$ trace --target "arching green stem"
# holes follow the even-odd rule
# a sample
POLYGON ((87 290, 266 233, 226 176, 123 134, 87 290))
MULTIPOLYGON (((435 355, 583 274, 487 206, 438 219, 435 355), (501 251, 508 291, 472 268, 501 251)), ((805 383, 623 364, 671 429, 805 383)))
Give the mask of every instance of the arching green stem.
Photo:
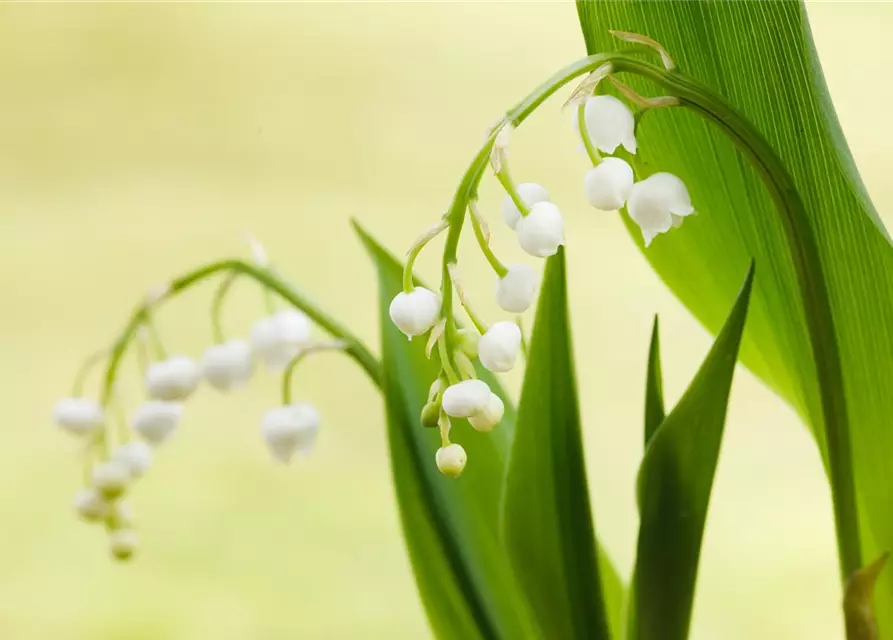
POLYGON ((344 351, 347 346, 345 342, 340 340, 335 341, 316 343, 305 348, 291 359, 283 373, 282 380, 282 396, 283 405, 290 405, 292 401, 291 384, 293 373, 299 363, 309 355, 316 353, 335 350, 340 351, 344 351))
MULTIPOLYGON (((158 303, 174 297, 185 290, 221 272, 236 272, 254 280, 306 314, 314 322, 331 335, 345 343, 345 351, 360 365, 375 384, 380 386, 381 376, 380 363, 364 344, 342 325, 321 310, 275 274, 264 268, 236 259, 231 259, 212 263, 194 270, 172 281, 158 303)), ((110 400, 119 364, 136 333, 143 322, 147 311, 145 304, 141 304, 134 311, 130 319, 113 346, 109 356, 102 395, 102 403, 107 406, 110 400)))

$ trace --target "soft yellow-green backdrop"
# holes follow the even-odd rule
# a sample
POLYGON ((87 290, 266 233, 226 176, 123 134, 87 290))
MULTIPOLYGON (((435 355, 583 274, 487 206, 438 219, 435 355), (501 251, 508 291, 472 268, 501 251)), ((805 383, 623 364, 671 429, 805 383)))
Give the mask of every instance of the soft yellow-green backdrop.
MULTIPOLYGON (((428 632, 404 551, 390 479, 380 401, 358 369, 336 356, 312 361, 298 375, 299 394, 319 405, 325 421, 316 452, 285 469, 269 460, 258 433, 260 414, 277 400, 276 379, 260 375, 249 391, 224 398, 204 388, 190 404, 181 432, 159 452, 156 466, 132 494, 143 544, 138 559, 125 567, 108 560, 103 533, 75 520, 69 504, 81 474, 77 445, 50 425, 51 411, 84 354, 110 340, 145 289, 205 260, 246 252, 240 237, 249 231, 264 241, 280 270, 369 341, 376 341, 375 278, 347 223, 353 215, 397 252, 440 215, 488 124, 546 75, 584 52, 572 3, 247 4, 0 5, 0 388, 4 389, 0 449, 0 638, 7 640, 426 638, 428 632)), ((668 395, 676 398, 709 346, 709 337, 672 298, 630 243, 617 217, 590 210, 580 194, 584 162, 558 101, 549 104, 514 138, 515 175, 545 183, 566 212, 573 313, 590 478, 599 532, 621 567, 631 566, 636 522, 632 485, 639 456, 645 354, 652 313, 661 312, 668 395)), ((837 638, 841 636, 830 503, 815 447, 792 413, 742 369, 737 378, 703 552, 694 624, 694 638, 837 638)), ((890 86, 870 82, 887 74, 893 4, 810 4, 819 51, 839 114, 871 193, 882 213, 892 207, 890 86)), ((159 322, 170 351, 199 354, 209 341, 208 288, 165 308, 159 322)), ((229 333, 243 333, 263 310, 258 293, 243 282, 226 310, 229 333)), ((491 280, 480 257, 466 250, 464 270, 473 295, 492 318, 491 280)), ((489 184, 483 198, 501 256, 522 257, 498 221, 498 192, 489 184)), ((137 372, 130 362, 127 401, 138 398, 137 372)), ((419 263, 424 274, 434 275, 435 249, 419 263)))

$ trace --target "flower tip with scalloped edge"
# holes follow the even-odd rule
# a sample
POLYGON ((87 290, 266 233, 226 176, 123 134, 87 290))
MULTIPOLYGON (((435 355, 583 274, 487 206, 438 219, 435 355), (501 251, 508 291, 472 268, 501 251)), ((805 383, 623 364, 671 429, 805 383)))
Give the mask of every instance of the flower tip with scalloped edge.
POLYGON ((660 172, 634 184, 627 203, 627 210, 631 219, 641 228, 646 248, 650 245, 656 235, 664 233, 681 224, 681 219, 694 213, 690 195, 683 181, 676 175, 665 172, 660 172))
POLYGON ((393 324, 411 340, 412 337, 422 335, 431 329, 437 322, 441 309, 441 299, 439 295, 430 290, 423 287, 414 287, 411 292, 399 292, 391 302, 389 308, 389 315, 393 324))
POLYGON ((321 422, 319 414, 313 406, 307 403, 298 403, 272 408, 264 415, 261 430, 262 436, 273 458, 285 464, 289 463, 296 452, 309 452, 315 443, 321 422))
POLYGON ((613 154, 618 146, 622 146, 631 153, 635 154, 637 150, 637 144, 635 136, 635 118, 631 109, 622 101, 612 95, 598 95, 590 97, 586 102, 585 109, 585 125, 591 141, 601 151, 608 154, 613 154))
POLYGON ((601 162, 586 173, 584 181, 584 188, 585 194, 590 204, 597 209, 604 211, 612 211, 622 208, 629 197, 634 185, 634 172, 630 165, 622 159, 613 157, 604 157, 601 162))

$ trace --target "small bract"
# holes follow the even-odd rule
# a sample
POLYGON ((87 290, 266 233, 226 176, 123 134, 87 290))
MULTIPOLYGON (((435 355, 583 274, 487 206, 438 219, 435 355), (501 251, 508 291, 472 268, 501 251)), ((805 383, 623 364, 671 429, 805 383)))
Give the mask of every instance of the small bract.
POLYGON ((197 363, 191 358, 184 356, 176 356, 154 363, 148 367, 146 374, 146 386, 150 397, 157 400, 174 401, 182 401, 189 397, 196 389, 200 378, 200 373, 197 363))
POLYGON ((485 409, 489 400, 490 390, 487 384, 481 380, 471 379, 451 385, 444 392, 442 398, 442 408, 447 415, 457 418, 468 418, 485 409))
POLYGON ((478 345, 479 358, 482 365, 493 373, 509 372, 514 366, 519 352, 522 339, 520 328, 514 322, 502 321, 493 324, 480 339, 478 345))
POLYGON ((244 340, 233 340, 209 347, 204 355, 202 366, 204 377, 215 389, 224 392, 244 386, 249 382, 254 370, 254 359, 250 344, 244 340))
POLYGON ((683 181, 672 173, 658 172, 634 185, 627 204, 627 209, 631 218, 642 230, 645 246, 649 246, 655 236, 681 224, 681 218, 694 213, 689 193, 683 181))
POLYGON ((155 400, 144 403, 137 408, 132 417, 131 424, 134 431, 152 445, 158 445, 168 438, 176 429, 182 417, 183 408, 179 403, 155 400))
POLYGON ((81 397, 71 397, 60 400, 56 405, 54 411, 54 419, 58 426, 76 436, 85 436, 103 427, 104 420, 104 412, 102 406, 93 399, 81 397))
MULTIPOLYGON (((539 202, 549 201, 550 197, 548 191, 543 187, 536 183, 529 182, 517 185, 516 190, 521 200, 529 207, 539 202)), ((516 229, 517 224, 521 218, 522 214, 511 197, 512 196, 506 195, 502 203, 502 216, 505 223, 512 229, 516 229)))
POLYGON ((501 421, 504 415, 504 402, 495 394, 491 393, 487 406, 484 410, 470 417, 468 420, 472 427, 481 432, 489 432, 501 421))
POLYGON ((393 323, 410 339, 414 336, 422 335, 431 329, 436 323, 439 317, 441 306, 441 300, 439 295, 423 287, 414 287, 411 292, 400 292, 392 301, 389 307, 389 315, 393 323))
POLYGON ((539 278, 537 272, 527 264, 515 263, 507 266, 507 275, 497 279, 495 293, 496 301, 499 307, 505 311, 512 313, 522 313, 530 307, 535 297, 539 278))
POLYGON ((112 460, 119 462, 125 465, 133 478, 137 478, 141 477, 148 471, 151 466, 152 460, 152 450, 150 446, 144 442, 137 441, 133 441, 117 447, 112 456, 112 460))
POLYGON ((297 403, 271 409, 265 415, 262 422, 262 435, 273 457, 280 462, 288 463, 297 451, 307 453, 314 445, 321 422, 319 414, 312 405, 305 403, 297 403))
POLYGON ((441 473, 446 476, 452 478, 456 478, 460 476, 466 465, 467 459, 467 455, 463 447, 455 442, 437 450, 435 458, 437 466, 441 473))
POLYGON ((311 342, 311 323, 305 314, 296 309, 287 309, 261 319, 253 326, 251 334, 251 345, 256 356, 263 360, 268 370, 277 371, 284 369, 293 358, 311 342))
MULTIPOLYGON (((589 98, 586 103, 585 110, 585 123, 590 139, 595 146, 604 153, 613 154, 618 146, 622 146, 634 155, 638 149, 635 137, 635 118, 630 108, 623 102, 617 98, 609 95, 597 95, 589 98)), ((573 122, 578 123, 576 117, 573 122)))
POLYGON ((550 202, 541 202, 534 205, 529 214, 521 219, 517 224, 516 231, 520 246, 529 254, 536 257, 548 257, 554 255, 560 246, 564 244, 564 231, 563 218, 558 207, 550 202))
POLYGON ((592 206, 603 211, 613 211, 623 207, 632 190, 634 181, 634 172, 628 163, 621 159, 612 157, 605 157, 601 162, 586 173, 584 186, 586 197, 592 206))

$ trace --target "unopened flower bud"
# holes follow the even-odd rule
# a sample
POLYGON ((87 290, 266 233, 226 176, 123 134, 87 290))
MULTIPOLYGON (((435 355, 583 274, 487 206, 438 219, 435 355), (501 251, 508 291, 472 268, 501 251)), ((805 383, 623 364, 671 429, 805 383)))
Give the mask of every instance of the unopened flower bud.
POLYGON ((462 329, 458 332, 459 342, 459 349, 472 360, 478 358, 478 343, 480 336, 478 332, 475 329, 467 328, 466 329, 462 329))
POLYGON ((261 319, 252 327, 251 338, 251 343, 254 353, 265 362, 266 367, 273 372, 284 369, 293 358, 311 342, 311 323, 305 314, 296 309, 287 309, 261 319))
POLYGON ((449 386, 443 393, 442 402, 443 411, 449 416, 457 418, 467 418, 481 411, 486 407, 489 400, 490 390, 487 384, 481 380, 469 379, 449 386))
POLYGON ((441 300, 439 295, 423 287, 415 287, 410 293, 400 292, 392 301, 389 307, 389 314, 392 321, 408 338, 424 334, 433 327, 438 320, 441 308, 441 300))
POLYGON ((99 493, 94 487, 80 489, 75 495, 74 502, 74 506, 77 513, 80 518, 87 522, 97 522, 106 518, 110 512, 110 503, 104 498, 99 493))
POLYGON ((102 497, 108 500, 112 500, 123 494, 127 487, 131 478, 129 469, 124 463, 114 460, 98 463, 93 469, 92 476, 92 485, 102 497))
POLYGON ((515 263, 507 266, 507 274, 503 277, 497 279, 495 295, 498 306, 505 311, 512 313, 522 313, 530 307, 535 297, 539 279, 537 273, 528 265, 521 263, 515 263))
POLYGON ((439 426, 439 419, 441 411, 441 404, 437 401, 428 401, 423 407, 420 416, 420 422, 423 427, 430 428, 435 428, 439 426))
POLYGON ((133 441, 117 447, 112 456, 112 460, 119 462, 125 465, 133 478, 138 478, 143 476, 147 472, 151 465, 152 459, 152 451, 150 446, 143 442, 137 441, 133 441))
POLYGON ((102 406, 94 400, 81 397, 71 397, 60 400, 56 405, 54 411, 54 417, 56 424, 73 435, 84 436, 102 428, 104 420, 104 412, 102 406))
POLYGON ((483 432, 489 432, 501 421, 504 415, 504 402, 495 394, 491 393, 489 401, 486 408, 468 419, 469 423, 478 431, 483 432))
POLYGON ((144 440, 153 445, 158 445, 169 437, 175 431, 182 416, 182 405, 172 402, 153 400, 144 403, 137 408, 131 419, 131 426, 144 440))
POLYGON ((627 204, 627 209, 632 220, 641 228, 646 248, 656 235, 667 232, 671 227, 678 226, 680 218, 693 214, 694 210, 687 188, 681 179, 671 173, 657 173, 634 185, 627 204))
POLYGON ((550 202, 541 202, 534 205, 529 214, 521 219, 517 224, 516 231, 520 246, 529 254, 536 257, 546 257, 554 255, 560 246, 564 244, 563 218, 558 207, 550 202))
POLYGON ((593 207, 603 211, 613 211, 623 207, 632 190, 634 181, 634 172, 628 163, 621 159, 613 157, 607 157, 585 174, 585 193, 588 200, 593 207))
POLYGON ((112 530, 109 535, 110 550, 114 558, 122 561, 130 559, 134 554, 138 547, 138 537, 134 530, 126 528, 112 530))
POLYGON ((166 360, 153 363, 149 367, 146 373, 146 387, 151 398, 158 400, 175 401, 185 400, 194 392, 199 382, 200 374, 198 366, 194 360, 185 356, 175 356, 166 360))
POLYGON ((262 422, 262 435, 273 457, 283 463, 288 463, 296 451, 307 453, 314 445, 321 421, 318 413, 312 405, 305 403, 299 403, 274 408, 268 411, 265 415, 262 422))
POLYGON ((220 391, 227 391, 244 386, 250 379, 254 369, 254 359, 251 347, 247 341, 241 340, 233 340, 221 344, 217 344, 207 349, 203 358, 202 368, 205 379, 215 388, 220 391))
POLYGON ((492 325, 480 339, 478 346, 480 363, 486 368, 495 373, 507 372, 514 367, 520 348, 522 337, 520 329, 514 322, 502 321, 492 325))
POLYGON ((456 478, 461 475, 466 465, 467 459, 467 455, 463 447, 455 442, 437 450, 435 459, 438 468, 443 475, 452 478, 456 478))
POLYGON ((630 153, 635 154, 637 150, 637 145, 635 137, 635 118, 633 113, 627 105, 616 97, 608 95, 597 95, 589 98, 586 103, 585 112, 585 122, 588 134, 593 144, 604 153, 613 154, 618 146, 622 145, 630 153))
MULTIPOLYGON (((539 202, 549 201, 550 196, 547 190, 537 183, 522 183, 516 187, 517 192, 521 199, 529 208, 539 202)), ((510 196, 506 195, 502 203, 502 214, 504 222, 512 229, 514 230, 522 216, 522 214, 510 196)))

